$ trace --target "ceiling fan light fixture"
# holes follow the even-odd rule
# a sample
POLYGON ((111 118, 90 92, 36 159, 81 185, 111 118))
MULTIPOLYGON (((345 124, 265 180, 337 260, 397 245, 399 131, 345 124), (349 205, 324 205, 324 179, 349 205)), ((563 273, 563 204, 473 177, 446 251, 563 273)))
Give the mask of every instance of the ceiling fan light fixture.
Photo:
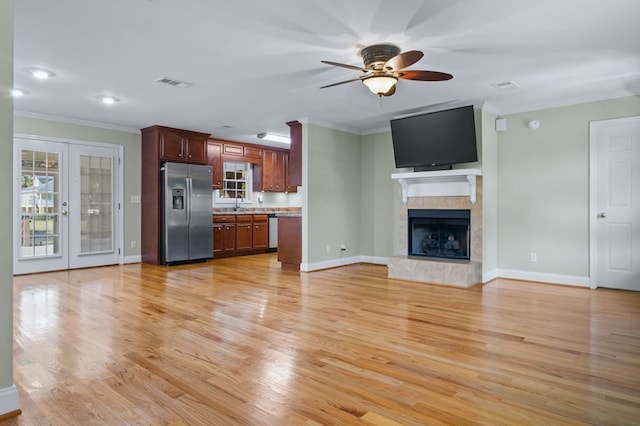
POLYGON ((368 87, 371 92, 381 96, 388 92, 397 82, 397 77, 391 76, 381 75, 383 76, 373 76, 362 80, 363 84, 368 87))

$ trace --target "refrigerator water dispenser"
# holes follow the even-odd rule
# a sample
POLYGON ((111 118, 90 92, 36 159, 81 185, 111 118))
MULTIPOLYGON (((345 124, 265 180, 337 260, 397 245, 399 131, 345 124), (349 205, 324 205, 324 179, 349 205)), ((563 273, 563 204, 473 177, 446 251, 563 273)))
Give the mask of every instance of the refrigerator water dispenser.
POLYGON ((173 210, 184 210, 184 190, 182 189, 172 189, 172 200, 173 210))

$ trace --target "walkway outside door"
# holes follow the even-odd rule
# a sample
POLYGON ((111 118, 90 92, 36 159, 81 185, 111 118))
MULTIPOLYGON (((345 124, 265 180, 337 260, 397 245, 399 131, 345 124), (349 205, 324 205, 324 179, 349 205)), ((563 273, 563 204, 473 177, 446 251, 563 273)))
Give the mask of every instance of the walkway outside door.
POLYGON ((18 274, 85 267, 119 263, 120 257, 118 235, 119 223, 118 164, 119 152, 118 148, 22 138, 16 138, 14 142, 14 206, 14 273, 18 274))
POLYGON ((601 121, 591 123, 591 257, 591 288, 604 287, 640 291, 640 116, 621 119, 601 121))

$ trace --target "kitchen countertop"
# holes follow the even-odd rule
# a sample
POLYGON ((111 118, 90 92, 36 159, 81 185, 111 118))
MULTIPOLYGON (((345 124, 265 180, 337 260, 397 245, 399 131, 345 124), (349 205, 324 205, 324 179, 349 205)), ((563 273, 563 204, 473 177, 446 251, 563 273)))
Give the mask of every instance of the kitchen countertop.
POLYGON ((212 212, 214 216, 215 215, 229 215, 252 214, 265 214, 288 215, 297 216, 301 215, 301 207, 283 207, 281 208, 239 208, 237 211, 233 208, 214 208, 212 212))

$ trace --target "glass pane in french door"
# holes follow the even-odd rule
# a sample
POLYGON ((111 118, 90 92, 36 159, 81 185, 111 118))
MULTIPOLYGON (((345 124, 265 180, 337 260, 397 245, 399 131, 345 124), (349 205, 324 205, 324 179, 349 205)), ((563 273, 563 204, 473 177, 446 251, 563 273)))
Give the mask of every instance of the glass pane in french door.
POLYGON ((60 154, 56 152, 48 152, 24 149, 20 151, 20 239, 20 250, 18 254, 21 259, 43 257, 60 256, 61 242, 59 215, 60 189, 60 154))
POLYGON ((112 252, 114 248, 114 240, 113 236, 114 230, 113 221, 114 213, 113 162, 111 157, 80 155, 80 254, 86 254, 102 252, 112 252))

